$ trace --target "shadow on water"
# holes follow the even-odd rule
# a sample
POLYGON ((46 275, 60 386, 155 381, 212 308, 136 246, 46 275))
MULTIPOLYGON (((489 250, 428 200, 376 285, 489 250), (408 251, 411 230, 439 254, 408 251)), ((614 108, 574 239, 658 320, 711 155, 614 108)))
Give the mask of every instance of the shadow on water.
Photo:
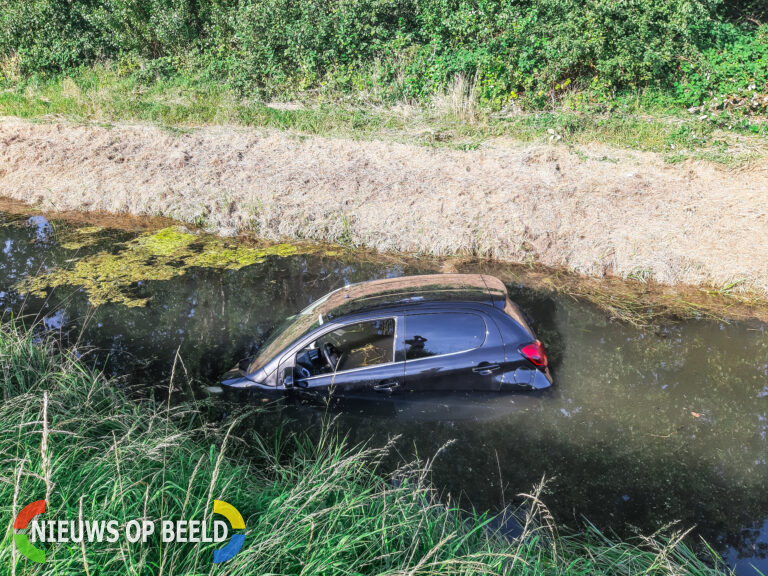
MULTIPOLYGON (((557 386, 543 395, 442 396, 380 399, 350 398, 333 403, 328 410, 352 442, 382 442, 397 436, 392 465, 415 456, 427 459, 440 452, 433 465, 433 481, 441 491, 480 509, 499 509, 546 476, 550 480, 545 501, 560 522, 576 527, 586 517, 600 528, 627 534, 636 528, 646 534, 675 521, 712 541, 742 574, 751 574, 750 562, 768 573, 768 337, 764 324, 690 321, 644 330, 613 321, 589 305, 511 285, 511 293, 533 319, 539 336, 548 344, 557 386)), ((119 254, 136 234, 102 230, 97 242, 61 242, 70 231, 67 224, 26 217, 0 219, 0 305, 8 315, 40 316, 46 328, 60 333, 85 359, 128 385, 146 390, 165 390, 177 351, 191 383, 188 392, 202 397, 220 374, 240 358, 248 355, 276 323, 343 283, 435 270, 429 263, 369 260, 352 254, 317 251, 269 256, 256 264, 228 269, 192 266, 170 279, 134 282, 128 290, 143 307, 114 302, 92 307, 85 287, 61 285, 44 297, 20 295, 15 288, 23 279, 68 267, 105 253, 119 254)), ((296 429, 313 432, 326 415, 326 408, 298 405, 285 401, 277 419, 296 429)), ((212 399, 221 412, 230 411, 231 393, 212 399)), ((251 425, 267 434, 276 419, 267 418, 251 425)))

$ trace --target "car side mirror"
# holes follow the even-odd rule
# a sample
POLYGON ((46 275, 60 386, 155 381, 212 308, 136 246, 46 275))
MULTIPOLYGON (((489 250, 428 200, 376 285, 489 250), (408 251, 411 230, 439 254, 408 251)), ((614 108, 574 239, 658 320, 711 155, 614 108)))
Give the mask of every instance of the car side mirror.
POLYGON ((279 364, 277 381, 278 385, 282 385, 286 388, 290 388, 294 386, 294 359, 292 355, 286 355, 279 364))

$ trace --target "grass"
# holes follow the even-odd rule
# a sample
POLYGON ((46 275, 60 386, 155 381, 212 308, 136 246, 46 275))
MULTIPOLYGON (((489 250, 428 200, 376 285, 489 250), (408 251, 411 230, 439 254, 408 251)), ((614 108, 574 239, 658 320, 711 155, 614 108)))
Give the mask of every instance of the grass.
POLYGON ((0 115, 44 120, 60 116, 76 122, 119 123, 140 121, 154 123, 177 132, 203 125, 235 125, 265 127, 304 133, 367 139, 380 139, 459 149, 473 149, 487 142, 510 140, 517 143, 546 142, 569 146, 597 145, 660 153, 671 163, 694 158, 726 164, 742 164, 766 156, 765 125, 756 119, 735 120, 724 117, 686 114, 672 106, 665 108, 650 94, 620 97, 609 105, 580 105, 580 93, 551 109, 533 112, 494 112, 481 108, 466 88, 433 98, 431 104, 391 103, 364 91, 354 97, 330 91, 297 94, 290 103, 271 103, 239 95, 230 87, 191 73, 178 72, 170 77, 148 79, 121 72, 114 64, 99 64, 49 78, 17 78, 0 89, 0 115))
POLYGON ((0 451, 3 461, 0 500, 6 527, 0 562, 12 574, 212 574, 212 544, 164 544, 151 540, 130 545, 123 539, 114 544, 58 544, 47 550, 46 564, 32 564, 19 557, 11 543, 13 518, 28 501, 47 499, 46 519, 126 520, 136 518, 163 519, 210 519, 213 499, 224 499, 239 509, 246 522, 244 550, 215 571, 228 574, 428 574, 613 575, 617 574, 694 575, 719 574, 713 555, 706 562, 696 557, 680 534, 622 542, 612 540, 590 526, 578 533, 561 534, 534 493, 521 516, 522 536, 505 541, 488 515, 464 513, 437 498, 427 482, 428 468, 412 465, 387 476, 376 467, 386 450, 348 446, 328 428, 319 442, 311 443, 306 438, 270 439, 254 436, 245 444, 237 435, 241 418, 231 416, 223 425, 205 424, 196 405, 173 406, 171 402, 130 400, 114 385, 76 360, 72 354, 11 324, 0 327, 0 364, 3 401, 0 407, 0 451))

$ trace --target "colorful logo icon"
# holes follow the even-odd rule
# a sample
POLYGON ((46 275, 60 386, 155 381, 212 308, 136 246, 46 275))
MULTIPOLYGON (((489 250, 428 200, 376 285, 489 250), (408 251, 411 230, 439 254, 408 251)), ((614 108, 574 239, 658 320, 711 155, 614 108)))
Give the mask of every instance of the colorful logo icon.
MULTIPOLYGON (((14 534, 14 541, 19 552, 24 556, 30 560, 37 563, 45 563, 45 552, 30 543, 26 534, 14 534)), ((45 512, 45 500, 39 500, 29 504, 23 508, 17 516, 13 524, 14 529, 26 529, 32 519, 36 516, 45 512)))
MULTIPOLYGON (((39 524, 31 523, 32 519, 47 510, 45 500, 38 500, 27 505, 18 513, 12 528, 19 530, 32 529, 32 538, 37 533, 40 538, 39 524)), ((21 555, 36 563, 44 563, 46 559, 45 551, 33 545, 26 534, 14 534, 14 544, 21 555)), ((214 550, 214 563, 222 563, 234 557, 241 549, 245 540, 245 533, 232 534, 228 543, 220 549, 214 550)), ((236 508, 224 501, 214 500, 214 513, 224 516, 229 522, 233 530, 245 530, 245 524, 242 516, 236 508)), ((151 522, 141 523, 137 520, 132 520, 125 525, 125 536, 129 542, 136 542, 144 533, 143 540, 155 532, 155 524, 151 522)), ((163 542, 175 542, 173 522, 167 519, 163 524, 163 542), (166 524, 170 526, 166 537, 166 524)), ((215 524, 225 529, 221 537, 215 536, 213 540, 206 539, 204 526, 202 539, 194 540, 183 539, 179 541, 220 542, 226 538, 226 527, 224 521, 216 521, 215 524)), ((198 526, 203 521, 177 521, 179 534, 186 531, 188 526, 196 522, 198 526)), ((106 540, 112 542, 118 539, 118 530, 109 525, 113 522, 117 526, 117 521, 107 522, 107 530, 114 533, 114 540, 106 540)), ((101 542, 104 529, 103 524, 101 530, 93 529, 93 534, 97 534, 95 541, 101 542)), ((65 534, 60 540, 54 537, 47 542, 69 542, 65 534)), ((93 541, 92 531, 88 528, 88 541, 93 541)), ((215 531, 218 535, 218 526, 215 531)), ((55 523, 48 521, 49 525, 55 523)))
MULTIPOLYGON (((242 516, 236 508, 224 501, 218 500, 214 500, 214 512, 223 515, 229 522, 233 529, 245 529, 245 524, 242 516)), ((221 563, 230 559, 236 555, 243 546, 245 539, 245 535, 241 533, 233 535, 228 544, 220 549, 214 551, 214 563, 221 563)))

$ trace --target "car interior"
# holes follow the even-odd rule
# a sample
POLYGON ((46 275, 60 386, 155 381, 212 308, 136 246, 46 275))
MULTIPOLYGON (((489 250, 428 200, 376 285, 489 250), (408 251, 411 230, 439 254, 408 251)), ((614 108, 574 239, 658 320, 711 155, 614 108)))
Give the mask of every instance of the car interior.
POLYGON ((395 318, 385 318, 347 325, 325 334, 299 352, 296 358, 296 372, 299 379, 386 363, 394 360, 395 336, 395 318))

